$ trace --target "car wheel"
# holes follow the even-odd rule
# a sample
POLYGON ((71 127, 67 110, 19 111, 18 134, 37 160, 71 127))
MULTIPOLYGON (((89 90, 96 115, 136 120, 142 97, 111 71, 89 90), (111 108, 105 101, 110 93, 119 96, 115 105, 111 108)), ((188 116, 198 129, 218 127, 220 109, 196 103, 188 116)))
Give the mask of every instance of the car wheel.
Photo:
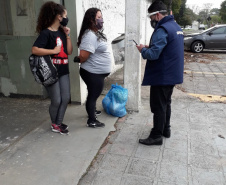
POLYGON ((192 52, 198 53, 202 52, 204 48, 204 44, 202 42, 198 41, 197 41, 193 43, 191 47, 192 52))

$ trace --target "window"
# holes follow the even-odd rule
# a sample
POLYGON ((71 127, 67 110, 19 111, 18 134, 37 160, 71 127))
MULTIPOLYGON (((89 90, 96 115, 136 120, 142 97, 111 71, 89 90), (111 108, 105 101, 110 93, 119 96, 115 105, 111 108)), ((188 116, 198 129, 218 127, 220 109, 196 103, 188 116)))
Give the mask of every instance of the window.
POLYGON ((11 13, 10 2, 9 0, 1 0, 0 3, 0 15, 2 22, 1 20, 0 29, 0 35, 11 35, 13 34, 12 25, 11 13))
POLYGON ((211 32, 214 34, 225 34, 226 32, 225 33, 226 30, 225 29, 226 27, 220 27, 222 28, 218 28, 211 32))

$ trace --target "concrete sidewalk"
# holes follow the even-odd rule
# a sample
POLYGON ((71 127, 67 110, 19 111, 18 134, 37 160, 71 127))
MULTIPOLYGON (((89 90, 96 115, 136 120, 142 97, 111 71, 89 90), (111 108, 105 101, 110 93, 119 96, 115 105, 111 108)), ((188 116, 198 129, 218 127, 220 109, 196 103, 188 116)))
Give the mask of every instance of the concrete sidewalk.
POLYGON ((168 139, 164 138, 164 142, 162 146, 146 146, 138 143, 138 138, 147 138, 152 127, 152 115, 150 111, 148 100, 144 101, 139 113, 131 113, 123 123, 117 122, 118 129, 111 137, 107 145, 101 149, 96 159, 85 176, 80 180, 79 185, 172 185, 226 185, 226 104, 214 103, 204 103, 195 98, 188 96, 175 88, 173 96, 171 126, 172 130, 172 136, 168 139))
MULTIPOLYGON (((149 106, 149 87, 142 87, 141 91, 143 103, 139 113, 135 113, 129 114, 126 120, 120 120, 117 124, 117 131, 110 138, 107 145, 101 149, 99 153, 84 177, 80 180, 79 185, 183 185, 226 185, 226 102, 225 98, 226 92, 226 71, 225 52, 214 52, 210 53, 204 52, 200 54, 185 52, 185 65, 184 82, 181 86, 177 86, 181 91, 175 88, 173 93, 171 125, 172 125, 172 136, 168 139, 164 138, 164 142, 162 146, 145 146, 138 143, 138 139, 148 137, 153 123, 152 116, 149 106)), ((142 73, 144 70, 145 62, 142 60, 142 73)), ((116 79, 124 79, 117 74, 116 79)))
MULTIPOLYGON (((0 110, 1 129, 0 132, 1 139, 0 144, 0 185, 76 185, 87 169, 110 132, 115 130, 114 125, 118 118, 107 115, 103 112, 99 119, 106 124, 106 128, 96 129, 86 127, 87 115, 84 106, 76 105, 69 105, 66 113, 64 122, 68 124, 70 133, 67 137, 58 133, 53 133, 50 128, 50 124, 48 112, 48 108, 49 100, 16 99, 4 98, 0 98, 1 105, 0 110)), ((101 108, 101 97, 98 102, 98 108, 101 108)))
MULTIPOLYGON (((74 105, 69 105, 66 113, 64 122, 69 125, 70 136, 64 136, 51 132, 48 111, 49 100, 0 98, 0 185, 78 185, 186 185, 226 185, 226 104, 217 102, 213 103, 203 102, 176 89, 173 94, 172 113, 172 137, 164 140, 164 144, 160 146, 144 146, 138 143, 138 139, 147 137, 152 127, 152 117, 149 106, 149 87, 142 87, 142 106, 139 113, 129 113, 125 119, 118 119, 103 113, 98 119, 106 123, 106 127, 102 129, 86 128, 87 115, 84 106, 74 105), (110 131, 115 131, 114 123, 118 129, 114 133, 110 131)), ((185 65, 186 70, 192 71, 185 75, 185 82, 180 88, 188 93, 202 94, 214 102, 212 95, 218 95, 222 100, 226 92, 226 69, 225 54, 213 54, 209 60, 199 54, 196 58, 202 58, 202 61, 191 62, 185 65)), ((108 79, 104 91, 108 91, 112 83, 123 84, 123 70, 119 70, 114 76, 108 79)), ((103 95, 98 101, 97 109, 102 109, 101 102, 103 95)), ((142 70, 146 64, 142 62, 142 70)))

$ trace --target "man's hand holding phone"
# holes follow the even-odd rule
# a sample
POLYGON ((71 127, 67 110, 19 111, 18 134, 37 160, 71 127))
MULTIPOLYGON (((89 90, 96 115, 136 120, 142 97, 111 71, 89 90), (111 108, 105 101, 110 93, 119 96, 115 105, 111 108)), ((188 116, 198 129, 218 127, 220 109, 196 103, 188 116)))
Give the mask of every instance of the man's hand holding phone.
POLYGON ((140 53, 143 47, 144 49, 145 45, 141 44, 139 45, 136 45, 136 46, 139 51, 140 53))

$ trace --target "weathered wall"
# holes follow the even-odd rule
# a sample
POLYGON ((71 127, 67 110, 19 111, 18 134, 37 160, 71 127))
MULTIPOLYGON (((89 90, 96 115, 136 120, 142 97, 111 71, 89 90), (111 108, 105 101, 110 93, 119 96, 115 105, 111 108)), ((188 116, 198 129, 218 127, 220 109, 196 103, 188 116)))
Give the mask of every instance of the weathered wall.
MULTIPOLYGON (((36 38, 35 30, 37 17, 41 6, 44 1, 40 0, 10 0, 10 11, 13 31, 12 35, 0 35, 0 93, 6 96, 10 96, 12 94, 32 95, 45 96, 46 93, 43 87, 35 82, 30 70, 28 62, 28 58, 31 53, 31 48, 36 38)), ((60 2, 60 0, 55 0, 55 2, 60 2)))
MULTIPOLYGON (((45 95, 45 89, 40 85, 35 82, 30 70, 28 63, 28 58, 31 53, 31 48, 37 36, 35 30, 37 18, 41 5, 48 0, 10 0, 10 12, 12 19, 12 24, 13 30, 12 35, 0 35, 0 92, 7 96, 13 93, 15 94, 32 95, 45 95)), ((74 49, 73 55, 69 56, 70 62, 69 61, 70 69, 71 87, 72 101, 75 101, 84 103, 86 96, 86 88, 79 75, 79 65, 72 62, 74 56, 78 54, 78 49, 76 45, 78 34, 85 11, 89 8, 96 7, 102 10, 104 21, 104 33, 107 35, 109 46, 111 46, 111 42, 122 33, 125 33, 125 1, 123 0, 78 0, 64 0, 68 12, 69 22, 69 26, 71 29, 71 36, 74 49)), ((145 0, 142 0, 142 21, 141 41, 145 43, 145 28, 146 18, 145 14, 147 7, 145 7, 145 0)), ((132 12, 127 15, 134 19, 137 15, 132 12)), ((113 71, 117 69, 113 61, 113 71)), ((56 2, 60 4, 61 0, 54 0, 56 2)), ((113 55, 112 55, 112 59, 114 62, 113 55)))

